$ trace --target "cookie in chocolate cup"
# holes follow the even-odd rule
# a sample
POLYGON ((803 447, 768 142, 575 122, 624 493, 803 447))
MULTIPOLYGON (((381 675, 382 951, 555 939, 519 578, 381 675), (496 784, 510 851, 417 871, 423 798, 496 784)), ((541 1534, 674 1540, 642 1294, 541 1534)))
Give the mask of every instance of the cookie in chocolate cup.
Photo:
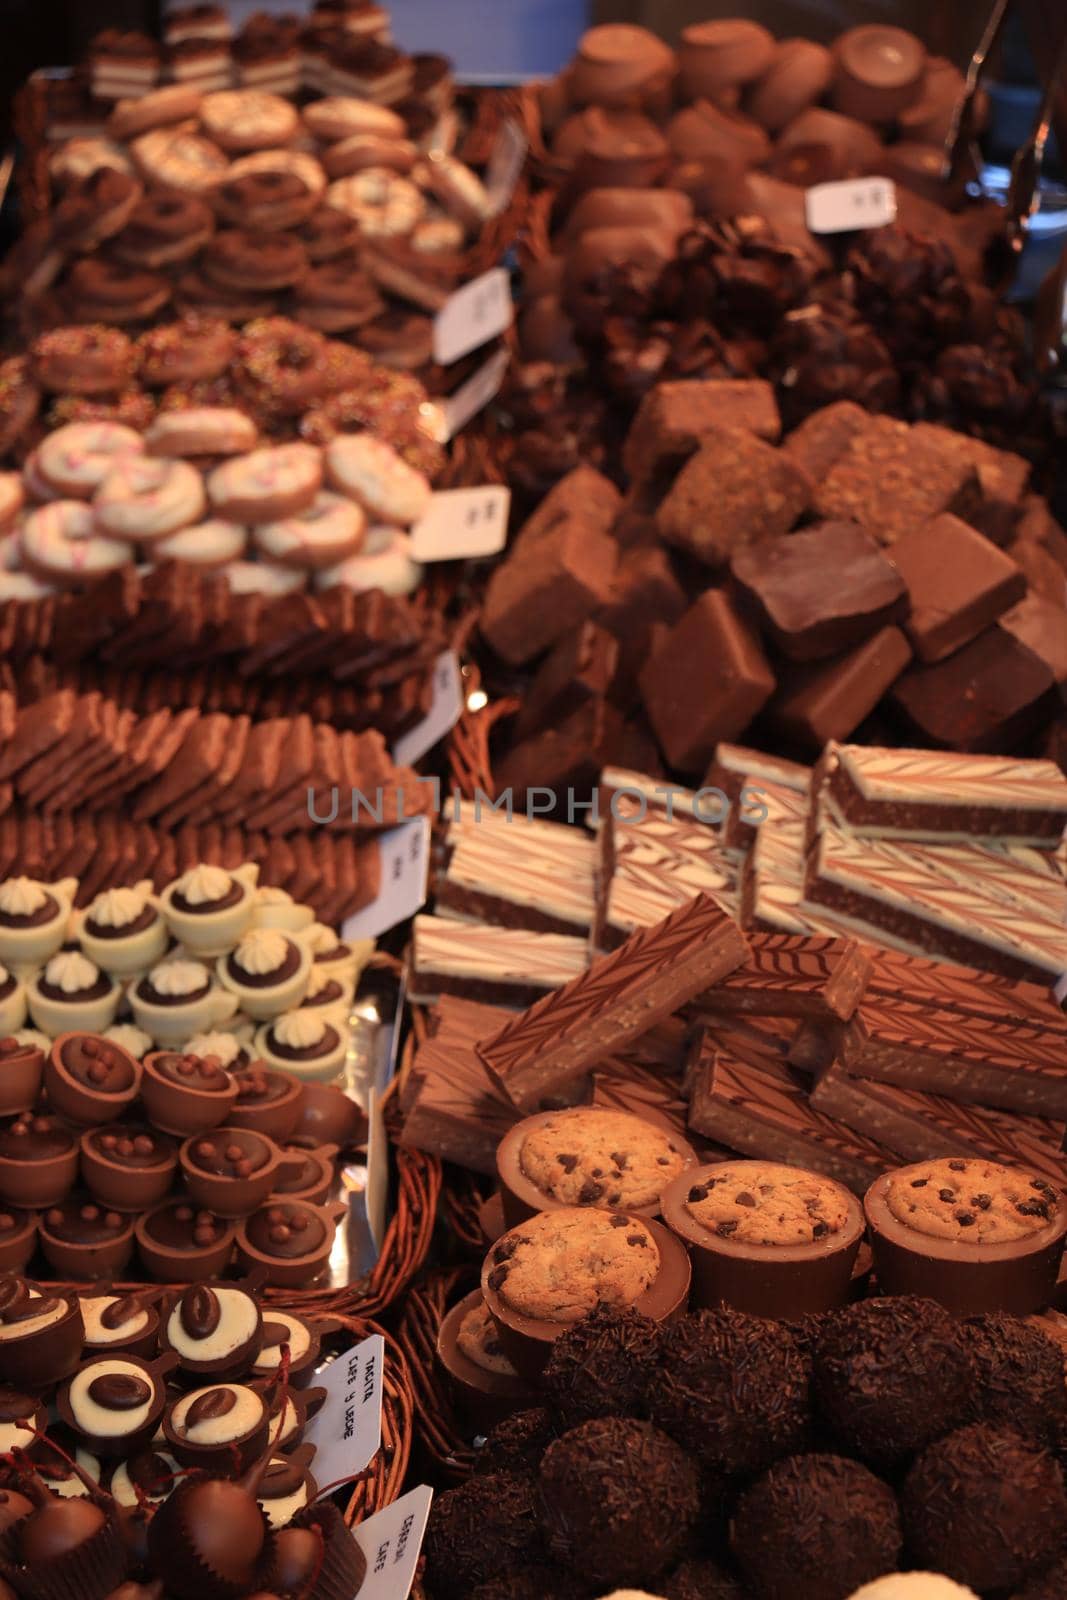
POLYGON ((184 1137, 207 1131, 220 1125, 235 1105, 238 1094, 237 1082, 211 1057, 201 1057, 176 1051, 159 1051, 148 1055, 144 1060, 141 1092, 144 1108, 151 1122, 163 1131, 184 1137))
POLYGON ((1067 1233, 1067 1197, 1042 1176, 980 1159, 948 1157, 898 1168, 877 1178, 864 1198, 876 1277, 884 1294, 915 1294, 935 1299, 957 1316, 997 1310, 1023 1316, 1051 1303, 1067 1233))
POLYGON ((0 1116, 7 1116, 32 1110, 39 1096, 44 1068, 44 1053, 33 1044, 23 1043, 13 1036, 0 1038, 0 1116))
POLYGON ((218 956, 236 945, 253 921, 258 866, 246 864, 231 873, 227 869, 200 863, 163 889, 159 907, 173 936, 189 951, 199 956, 218 956))
POLYGON ((34 1025, 54 1038, 73 1030, 84 1029, 100 1034, 113 1023, 123 992, 117 981, 98 967, 77 949, 64 948, 51 957, 45 966, 27 985, 27 1003, 34 1025))
POLYGON ((35 1289, 22 1277, 10 1276, 0 1280, 0 1382, 22 1387, 39 1388, 62 1381, 77 1365, 82 1349, 83 1323, 78 1297, 35 1289))
POLYGON ((483 1432, 511 1413, 534 1404, 534 1390, 519 1376, 504 1352, 496 1325, 489 1314, 480 1290, 475 1290, 462 1299, 447 1313, 439 1329, 436 1348, 437 1359, 445 1373, 458 1410, 483 1432))
POLYGON ((172 1138, 144 1125, 117 1123, 91 1128, 82 1134, 80 1141, 80 1166, 82 1179, 94 1198, 104 1204, 131 1211, 147 1209, 159 1203, 170 1191, 178 1163, 178 1147, 172 1138))
POLYGON ((282 1144, 293 1134, 299 1124, 308 1087, 287 1073, 266 1068, 260 1061, 252 1061, 248 1066, 233 1073, 237 1088, 237 1097, 226 1118, 226 1126, 251 1128, 282 1144))
POLYGON ((287 1352, 289 1386, 301 1389, 311 1383, 320 1354, 322 1340, 340 1327, 335 1318, 317 1318, 313 1324, 293 1313, 268 1305, 263 1314, 259 1345, 248 1369, 254 1379, 271 1379, 277 1376, 282 1364, 283 1352, 287 1352))
POLYGON ((174 1352, 183 1372, 223 1378, 236 1377, 247 1371, 262 1341, 263 1319, 257 1298, 248 1288, 234 1284, 202 1281, 190 1285, 168 1307, 163 1317, 160 1338, 161 1348, 174 1352))
POLYGON ((76 1282, 120 1278, 133 1253, 134 1215, 103 1206, 84 1193, 73 1192, 56 1205, 42 1210, 38 1221, 39 1240, 44 1257, 58 1275, 76 1282))
POLYGON ((237 1225, 237 1257, 246 1268, 265 1268, 267 1285, 278 1287, 301 1287, 314 1281, 326 1268, 333 1244, 337 1221, 348 1212, 342 1201, 318 1207, 292 1200, 272 1200, 237 1225))
POLYGON ((149 1443, 156 1431, 166 1402, 166 1378, 176 1365, 176 1358, 170 1353, 150 1362, 127 1353, 112 1355, 93 1355, 62 1385, 55 1399, 60 1418, 97 1457, 118 1457, 136 1453, 149 1443))
POLYGON ((264 1202, 273 1189, 276 1178, 284 1168, 284 1155, 270 1138, 248 1129, 224 1128, 195 1135, 183 1143, 179 1157, 186 1188, 192 1201, 222 1216, 246 1216, 264 1202))
POLYGON ((630 1306, 660 1323, 682 1316, 687 1303, 690 1281, 690 1262, 684 1247, 666 1228, 651 1219, 589 1209, 571 1208, 539 1213, 506 1234, 486 1255, 480 1284, 486 1305, 498 1328, 503 1348, 519 1375, 537 1380, 559 1334, 598 1304, 630 1306))
POLYGON ((141 1262, 152 1277, 166 1283, 185 1283, 219 1276, 225 1271, 232 1253, 235 1235, 235 1225, 183 1199, 163 1203, 135 1221, 135 1237, 141 1262))
POLYGON ((243 1471, 261 1454, 268 1440, 269 1407, 263 1395, 248 1385, 231 1382, 220 1382, 193 1390, 173 1402, 164 1413, 163 1432, 169 1448, 181 1464, 221 1472, 243 1471))
POLYGON ((216 971, 220 983, 236 995, 243 1013, 257 1020, 266 1020, 301 1005, 307 991, 312 964, 311 953, 306 942, 277 928, 254 927, 246 931, 234 948, 217 960, 216 971))
POLYGON ((3 1204, 0 1208, 0 1272, 22 1272, 32 1258, 37 1242, 37 1215, 33 1212, 3 1204))
POLYGON ((0 1199, 14 1205, 30 1208, 50 1206, 62 1200, 72 1187, 77 1177, 78 1161, 78 1143, 76 1137, 51 1116, 23 1113, 0 1127, 0 1199))
POLYGON ((660 1127, 628 1112, 594 1106, 582 1106, 525 1117, 506 1133, 498 1146, 496 1163, 505 1219, 513 1227, 538 1212, 576 1206, 625 1210, 629 1215, 660 1216, 660 1197, 669 1182, 697 1162, 696 1153, 686 1141, 660 1127))
POLYGON ((313 1444, 302 1444, 287 1455, 272 1455, 266 1471, 260 1481, 257 1498, 273 1529, 281 1528, 289 1524, 315 1500, 318 1490, 309 1468, 316 1452, 313 1444))
POLYGON ((84 1328, 83 1344, 87 1354, 98 1355, 126 1353, 148 1360, 156 1353, 160 1322, 157 1304, 161 1290, 139 1289, 127 1294, 115 1294, 105 1285, 95 1294, 81 1294, 80 1299, 84 1328))
POLYGON ((113 1041, 85 1032, 70 1032, 57 1037, 44 1065, 44 1083, 51 1104, 57 1113, 78 1124, 97 1125, 119 1119, 136 1098, 139 1091, 142 1072, 141 1063, 113 1041))
POLYGON ((690 1249, 693 1274, 691 1301, 694 1306, 730 1306, 756 1316, 789 1318, 832 1309, 849 1301, 852 1269, 864 1231, 863 1207, 847 1189, 830 1179, 781 1164, 759 1161, 736 1161, 694 1168, 671 1182, 663 1196, 663 1220, 690 1249))

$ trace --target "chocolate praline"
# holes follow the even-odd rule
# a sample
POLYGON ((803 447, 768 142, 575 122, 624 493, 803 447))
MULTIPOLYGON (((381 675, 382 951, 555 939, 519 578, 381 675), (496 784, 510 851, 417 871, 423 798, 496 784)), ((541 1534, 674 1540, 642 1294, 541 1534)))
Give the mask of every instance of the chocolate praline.
POLYGON ((113 1508, 95 1497, 48 1498, 11 1531, 11 1577, 24 1600, 42 1600, 51 1595, 80 1595, 86 1600, 103 1600, 125 1577, 126 1557, 113 1508))
POLYGON ((283 1155, 271 1139, 249 1129, 229 1128, 197 1134, 183 1142, 179 1157, 186 1188, 193 1203, 225 1217, 245 1216, 263 1203, 271 1192, 283 1155))
POLYGON ((431 1509, 424 1546, 428 1581, 434 1594, 444 1600, 466 1600, 472 1588, 503 1571, 521 1569, 538 1560, 544 1553, 537 1488, 533 1478, 501 1472, 475 1478, 437 1496, 431 1509))
POLYGON ((1054 1440, 1067 1419, 1067 1392, 1064 1381, 1064 1357, 1061 1347, 1032 1323, 996 1312, 967 1319, 958 1330, 968 1355, 970 1372, 964 1419, 1009 1428, 1045 1444, 1054 1440))
POLYGON ((641 1417, 645 1412, 645 1396, 652 1383, 661 1344, 660 1325, 632 1309, 600 1306, 567 1329, 556 1341, 543 1374, 543 1386, 549 1402, 570 1427, 598 1416, 619 1415, 641 1417))
POLYGON ((263 1395, 248 1385, 231 1382, 221 1382, 193 1390, 174 1401, 163 1416, 163 1433, 170 1450, 182 1464, 220 1472, 242 1471, 260 1456, 267 1442, 269 1411, 263 1395))
POLYGON ((178 1162, 178 1148, 171 1138, 150 1128, 133 1124, 113 1124, 87 1130, 80 1139, 80 1162, 82 1178, 93 1196, 103 1204, 127 1210, 147 1209, 161 1201, 170 1190, 178 1162))
POLYGON ((135 1222, 135 1235, 141 1260, 151 1276, 164 1282, 183 1283, 203 1278, 214 1278, 222 1274, 229 1262, 235 1237, 234 1225, 183 1200, 163 1202, 135 1222))
POLYGON ((325 1204, 334 1185, 335 1177, 334 1161, 338 1153, 337 1145, 323 1145, 312 1149, 289 1143, 281 1152, 281 1161, 274 1178, 271 1194, 284 1199, 299 1199, 313 1205, 325 1204))
POLYGON ((112 1355, 93 1355, 63 1384, 55 1400, 61 1421, 71 1428, 93 1454, 102 1457, 126 1456, 145 1447, 156 1432, 166 1399, 166 1375, 177 1363, 171 1355, 151 1363, 125 1352, 112 1355))
POLYGON ((35 1213, 4 1204, 0 1206, 0 1272, 22 1272, 32 1257, 37 1243, 37 1217, 35 1213))
POLYGON ((51 1104, 58 1113, 77 1123, 97 1125, 116 1120, 129 1108, 139 1091, 142 1072, 141 1064, 113 1041, 87 1033, 71 1032, 56 1037, 44 1067, 44 1083, 51 1104))
POLYGON ((739 1498, 731 1527, 731 1549, 746 1579, 765 1600, 847 1600, 859 1586, 897 1567, 901 1549, 900 1520, 894 1491, 861 1464, 829 1453, 792 1456, 777 1463, 739 1498))
POLYGON ((38 1208, 56 1204, 64 1198, 75 1182, 78 1166, 78 1144, 75 1136, 51 1117, 26 1113, 0 1128, 0 1199, 17 1206, 38 1208))
POLYGON ((348 1211, 343 1202, 316 1208, 300 1201, 274 1199, 237 1225, 237 1255, 247 1268, 264 1267, 268 1285, 280 1287, 299 1287, 313 1281, 326 1267, 332 1247, 338 1218, 348 1211))
POLYGON ((13 1036, 0 1039, 0 1116, 8 1116, 31 1110, 38 1100, 44 1068, 44 1052, 32 1044, 23 1044, 13 1036))
POLYGON ((117 1295, 105 1292, 80 1296, 84 1325, 84 1346, 87 1353, 97 1355, 127 1353, 148 1359, 156 1353, 159 1325, 159 1315, 155 1302, 160 1294, 158 1290, 143 1289, 129 1294, 117 1295))
POLYGON ((238 1086, 213 1057, 202 1058, 173 1051, 160 1051, 148 1055, 144 1061, 141 1093, 146 1111, 152 1123, 166 1132, 185 1137, 217 1127, 226 1119, 237 1101, 238 1086))
POLYGON ((436 1344, 437 1359, 446 1374, 458 1409, 482 1430, 532 1401, 533 1391, 508 1362, 492 1324, 488 1344, 480 1360, 461 1344, 461 1336, 468 1319, 487 1315, 480 1290, 475 1290, 453 1306, 441 1323, 436 1344))
POLYGON ((155 1513, 148 1527, 148 1549, 152 1569, 166 1574, 167 1590, 179 1600, 233 1600, 233 1596, 251 1593, 269 1583, 274 1543, 265 1517, 251 1489, 223 1477, 196 1477, 183 1479, 155 1513))
POLYGON ((302 1083, 281 1072, 269 1069, 256 1061, 232 1075, 237 1085, 237 1097, 226 1118, 226 1126, 250 1128, 282 1143, 292 1135, 299 1125, 309 1090, 318 1087, 302 1083))
POLYGON ((696 1461, 671 1438, 649 1423, 621 1417, 605 1417, 587 1421, 550 1444, 542 1461, 538 1479, 550 1552, 567 1567, 600 1588, 651 1583, 679 1558, 701 1512, 701 1475, 696 1461))
POLYGON ((39 1239, 45 1257, 58 1274, 72 1281, 95 1281, 100 1279, 120 1277, 133 1252, 133 1216, 99 1204, 88 1194, 74 1192, 57 1205, 42 1210, 39 1219, 39 1239))
POLYGON ((0 1281, 0 1381, 19 1387, 41 1388, 61 1381, 74 1370, 80 1357, 84 1330, 80 1306, 76 1296, 34 1291, 24 1279, 12 1276, 0 1281))

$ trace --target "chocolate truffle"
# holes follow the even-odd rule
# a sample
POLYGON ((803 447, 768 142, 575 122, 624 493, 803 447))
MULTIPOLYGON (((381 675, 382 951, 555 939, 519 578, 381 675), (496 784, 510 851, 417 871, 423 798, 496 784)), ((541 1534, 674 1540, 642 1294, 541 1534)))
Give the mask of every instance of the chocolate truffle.
POLYGON ((779 1462, 745 1492, 737 1504, 731 1530, 731 1547, 745 1577, 764 1600, 847 1600, 858 1585, 897 1567, 901 1549, 901 1530, 896 1499, 891 1488, 857 1462, 829 1454, 796 1455, 779 1462))
POLYGON ((274 1199, 239 1224, 237 1236, 238 1255, 247 1268, 265 1268, 266 1283, 277 1286, 298 1287, 314 1279, 326 1266, 333 1242, 337 1218, 348 1209, 341 1203, 318 1207, 299 1201, 274 1199))
POLYGON ((964 1419, 1011 1429, 1046 1444, 1055 1438, 1067 1414, 1063 1350, 1035 1324, 995 1312, 967 1319, 959 1329, 971 1366, 964 1419))
POLYGON ((493 1579, 471 1591, 467 1600, 587 1600, 588 1588, 582 1581, 557 1565, 539 1563, 508 1575, 493 1579))
POLYGON ((0 1272, 22 1272, 32 1257, 37 1243, 38 1224, 36 1214, 7 1205, 0 1205, 0 1272))
POLYGON ((184 1200, 165 1202, 139 1218, 135 1224, 135 1234, 141 1258, 150 1275, 165 1282, 185 1282, 221 1274, 229 1262, 235 1235, 234 1224, 223 1221, 209 1211, 196 1208, 184 1200))
POLYGON ((659 1325, 631 1308, 616 1308, 600 1305, 564 1332, 554 1345, 542 1378, 548 1400, 569 1426, 601 1416, 618 1415, 641 1416, 644 1412, 646 1391, 653 1383, 661 1336, 659 1325))
POLYGON ((436 1497, 431 1509, 424 1545, 428 1581, 434 1595, 442 1600, 467 1600, 471 1587, 534 1562, 544 1553, 537 1488, 532 1477, 499 1472, 475 1478, 436 1497))
POLYGON ((1038 1574, 1063 1547, 1067 1532, 1067 1497, 1062 1470, 1054 1457, 1010 1430, 974 1423, 930 1445, 911 1467, 901 1494, 901 1511, 908 1552, 918 1562, 985 1593, 1010 1590, 1038 1574))
MULTIPOLYGON (((228 1126, 249 1128, 262 1133, 280 1143, 288 1139, 297 1130, 309 1092, 318 1086, 301 1084, 284 1072, 266 1069, 261 1063, 256 1062, 231 1074, 237 1085, 237 1098, 226 1119, 228 1126)), ((339 1089, 330 1091, 342 1097, 347 1105, 352 1105, 339 1089)), ((325 1138, 316 1138, 316 1143, 326 1142, 325 1138)))
MULTIPOLYGON (((1060 1600, 1067 1591, 1067 1557, 1064 1557, 1014 1595, 1012 1600, 1060 1600)), ((973 1590, 954 1587, 943 1592, 930 1591, 929 1600, 974 1600, 973 1590)), ((853 1600, 910 1600, 905 1594, 899 1597, 892 1594, 873 1592, 869 1595, 865 1592, 853 1600)), ((914 1600, 928 1600, 925 1592, 915 1591, 914 1600)))
POLYGON ((361 1548, 352 1535, 336 1505, 328 1500, 319 1500, 296 1515, 292 1527, 296 1531, 313 1533, 317 1539, 319 1548, 314 1572, 315 1586, 313 1593, 322 1596, 322 1600, 358 1600, 366 1573, 366 1559, 361 1548))
POLYGON ((935 1302, 911 1297, 872 1299, 834 1313, 823 1326, 815 1347, 813 1391, 818 1418, 841 1445, 867 1460, 892 1462, 917 1450, 961 1421, 970 1377, 969 1363, 953 1322, 935 1302))
POLYGON ((505 1473, 522 1475, 537 1470, 547 1446, 559 1436, 560 1429, 556 1417, 541 1407, 534 1407, 514 1414, 496 1425, 490 1432, 486 1441, 475 1454, 474 1471, 482 1475, 505 1473))
POLYGON ((549 1548, 555 1557, 589 1582, 603 1586, 652 1581, 678 1558, 701 1512, 700 1475, 696 1461, 665 1434, 648 1423, 622 1417, 605 1417, 585 1422, 548 1446, 538 1475, 549 1548))
POLYGON ((749 1474, 760 1471, 779 1456, 803 1447, 810 1422, 809 1384, 810 1366, 790 1332, 781 1324, 731 1311, 702 1310, 689 1315, 665 1332, 659 1365, 646 1396, 650 1419, 698 1456, 706 1467, 723 1474, 749 1474))
POLYGON ((745 1600, 740 1587, 735 1579, 710 1560, 695 1558, 681 1563, 662 1584, 663 1600, 745 1600))

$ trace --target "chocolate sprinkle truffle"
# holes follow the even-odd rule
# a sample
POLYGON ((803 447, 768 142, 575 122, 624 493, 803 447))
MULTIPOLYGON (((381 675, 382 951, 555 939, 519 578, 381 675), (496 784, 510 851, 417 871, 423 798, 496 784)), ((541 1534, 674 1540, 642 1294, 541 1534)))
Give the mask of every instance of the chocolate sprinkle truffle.
POLYGON ((970 1371, 966 1354, 950 1316, 936 1303, 911 1296, 869 1300, 835 1313, 825 1324, 814 1355, 814 1397, 817 1416, 842 1447, 871 1462, 891 1462, 919 1450, 962 1420, 970 1371))
POLYGON ((652 1381, 660 1340, 660 1325, 632 1309, 600 1306, 569 1328, 555 1343, 542 1379, 549 1401, 570 1426, 600 1416, 618 1415, 641 1416, 644 1410, 644 1394, 652 1381))
POLYGON ((900 1496, 907 1549, 914 1560, 984 1593, 1015 1588, 1042 1571, 1067 1544, 1067 1498, 1062 1470, 1054 1457, 1011 1430, 974 1423, 929 1446, 913 1465, 900 1496))
POLYGON ((1067 1557, 1064 1557, 1046 1572, 1029 1583, 1013 1596, 1013 1600, 1061 1600, 1067 1593, 1067 1557))
POLYGON ((588 1588, 572 1575, 555 1565, 538 1564, 506 1576, 491 1580, 472 1591, 467 1600, 586 1600, 588 1588))
POLYGON ((647 1393, 649 1418, 697 1456, 705 1466, 727 1475, 759 1472, 776 1459, 804 1446, 810 1417, 810 1364, 783 1325, 729 1310, 701 1310, 682 1319, 664 1333, 658 1370, 647 1393))
POLYGON ((966 1420, 1007 1427, 1045 1444, 1054 1439, 1063 1425, 1067 1411, 1063 1352, 1059 1346, 1031 1323, 1000 1313, 988 1313, 965 1320, 961 1330, 970 1360, 971 1380, 967 1395, 966 1420))
POLYGON ((538 1407, 518 1412, 500 1422, 492 1429, 485 1444, 475 1457, 475 1472, 482 1474, 511 1473, 521 1474, 536 1471, 546 1449, 559 1435, 559 1428, 554 1417, 545 1409, 538 1407))
POLYGON ((435 1498, 426 1532, 425 1547, 427 1578, 436 1600, 467 1600, 470 1589, 493 1578, 502 1577, 539 1560, 543 1553, 543 1539, 538 1513, 536 1485, 531 1477, 505 1473, 495 1473, 473 1479, 435 1498))
POLYGON ((564 1435, 547 1449, 538 1475, 550 1552, 573 1572, 605 1588, 651 1582, 680 1557, 701 1510, 700 1474, 696 1461, 665 1434, 649 1423, 619 1417, 592 1419, 564 1435))
POLYGON ((738 1582, 711 1560, 691 1559, 681 1563, 662 1584, 663 1600, 745 1600, 738 1582))
POLYGON ((901 1531, 896 1499, 891 1488, 858 1462, 827 1454, 795 1455, 777 1463, 739 1499, 731 1530, 732 1549, 744 1576, 763 1600, 847 1600, 856 1587, 897 1567, 901 1549, 901 1531))

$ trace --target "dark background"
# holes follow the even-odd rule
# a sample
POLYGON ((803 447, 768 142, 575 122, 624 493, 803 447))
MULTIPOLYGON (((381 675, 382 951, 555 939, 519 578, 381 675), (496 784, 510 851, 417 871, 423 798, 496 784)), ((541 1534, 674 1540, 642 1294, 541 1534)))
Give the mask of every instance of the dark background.
POLYGON ((157 30, 160 8, 159 0, 0 0, 0 35, 4 42, 0 57, 0 104, 6 128, 10 123, 10 97, 32 71, 43 66, 64 65, 82 58, 88 41, 99 29, 111 26, 157 30))

